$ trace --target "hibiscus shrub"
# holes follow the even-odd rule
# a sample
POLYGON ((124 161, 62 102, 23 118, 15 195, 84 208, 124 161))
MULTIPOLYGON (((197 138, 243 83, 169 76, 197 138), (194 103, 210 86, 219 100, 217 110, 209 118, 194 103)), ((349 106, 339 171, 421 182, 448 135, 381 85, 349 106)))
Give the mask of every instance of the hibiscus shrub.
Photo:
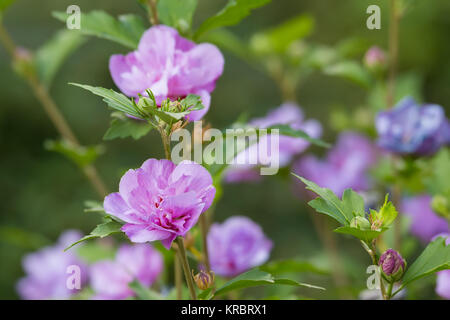
MULTIPOLYGON (((268 4, 270 0, 239 1, 230 0, 220 11, 193 27, 193 18, 198 0, 182 2, 171 0, 138 1, 148 18, 130 14, 116 18, 103 11, 82 12, 80 30, 63 30, 34 54, 16 46, 1 23, 2 14, 13 1, 0 1, 0 39, 11 55, 15 71, 31 87, 61 136, 61 140, 45 142, 46 149, 61 153, 77 165, 100 196, 100 201, 86 201, 86 212, 97 212, 101 221, 87 236, 75 230, 62 231, 58 241, 23 257, 24 276, 17 282, 16 290, 22 299, 167 299, 264 298, 301 299, 310 297, 378 299, 409 298, 423 282, 418 280, 437 273, 435 291, 439 297, 450 299, 450 152, 450 126, 442 105, 416 103, 418 89, 398 68, 395 46, 398 36, 392 28, 389 50, 350 41, 331 47, 306 41, 314 26, 312 16, 302 14, 268 30, 260 31, 245 40, 224 27, 236 25, 256 9, 268 4), (147 135, 157 136, 160 143, 151 146, 154 152, 125 172, 109 191, 94 164, 103 147, 81 145, 52 99, 49 88, 55 72, 65 57, 88 37, 102 38, 124 46, 127 54, 111 54, 107 68, 115 88, 104 88, 85 77, 87 83, 69 83, 102 98, 112 119, 103 140, 133 137, 130 146, 147 135), (251 219, 231 202, 226 220, 217 219, 215 209, 229 187, 250 186, 278 178, 301 202, 308 204, 315 238, 323 248, 323 254, 312 256, 300 251, 296 257, 273 260, 271 254, 283 255, 283 251, 270 236, 274 231, 259 226, 263 216, 282 221, 283 206, 267 207, 251 219), (279 90, 281 98, 279 105, 264 116, 248 118, 244 113, 227 127, 233 131, 213 129, 205 119, 214 107, 214 90, 226 67, 225 56, 234 55, 267 74, 279 90), (349 80, 364 91, 365 105, 351 114, 339 109, 327 119, 314 119, 296 102, 298 85, 314 73, 349 80), (361 267, 336 245, 336 233, 352 238, 368 253, 367 263, 361 267), (373 267, 375 285, 365 288, 368 268, 373 267), (326 134, 330 126, 338 132, 335 138, 326 134), (175 150, 173 142, 181 135, 183 139, 175 150), (277 177, 267 173, 275 163, 277 177), (155 159, 158 151, 164 151, 164 159, 155 159), (229 147, 228 142, 241 137, 239 142, 229 147), (246 290, 264 285, 264 290, 246 290), (203 157, 195 157, 199 147, 203 157)), ((291 236, 279 230, 295 250, 298 242, 307 236, 291 236)), ((407 12, 402 2, 391 7, 402 18, 407 12)), ((53 12, 56 19, 66 22, 68 15, 63 12, 53 12)), ((251 201, 263 204, 273 200, 260 195, 251 201)), ((235 103, 234 97, 227 97, 229 105, 235 103)))

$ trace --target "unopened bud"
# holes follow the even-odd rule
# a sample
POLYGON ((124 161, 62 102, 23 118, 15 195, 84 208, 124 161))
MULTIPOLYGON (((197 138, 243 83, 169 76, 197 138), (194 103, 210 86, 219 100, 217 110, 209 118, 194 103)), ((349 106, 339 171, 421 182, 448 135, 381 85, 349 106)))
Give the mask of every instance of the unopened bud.
POLYGON ((363 230, 368 230, 371 228, 371 224, 370 223, 366 218, 359 216, 353 218, 350 224, 351 227, 356 228, 363 230))
POLYGON ((406 262, 398 252, 392 249, 387 249, 381 256, 379 260, 379 265, 381 269, 382 274, 387 281, 391 282, 395 282, 401 279, 402 276, 406 267, 406 262))
POLYGON ((197 274, 195 276, 193 270, 192 272, 194 281, 199 289, 204 290, 205 290, 211 287, 214 283, 215 275, 214 277, 214 272, 210 271, 211 272, 207 272, 203 270, 199 270, 201 271, 197 274))
POLYGON ((18 47, 15 52, 14 55, 13 67, 16 72, 23 76, 26 76, 34 73, 34 68, 33 57, 32 53, 28 50, 24 48, 20 47, 18 47))
POLYGON ((449 199, 446 197, 442 195, 437 195, 432 198, 431 206, 433 211, 439 215, 445 218, 450 220, 450 206, 449 199))
POLYGON ((366 53, 364 58, 364 62, 367 67, 368 68, 373 71, 379 71, 384 69, 386 65, 387 60, 385 52, 377 46, 372 46, 366 53))

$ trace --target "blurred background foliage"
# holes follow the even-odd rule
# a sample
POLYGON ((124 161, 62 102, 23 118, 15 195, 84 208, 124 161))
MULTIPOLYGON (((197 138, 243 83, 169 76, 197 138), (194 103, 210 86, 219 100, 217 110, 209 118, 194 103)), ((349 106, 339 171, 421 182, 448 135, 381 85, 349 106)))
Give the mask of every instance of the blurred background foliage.
MULTIPOLYGON (((18 298, 13 285, 22 274, 21 258, 26 253, 54 241, 64 229, 79 229, 87 233, 101 220, 97 215, 83 212, 85 199, 97 199, 96 194, 75 165, 57 153, 46 150, 43 141, 59 138, 57 133, 28 87, 11 69, 10 60, 3 47, 0 51, 0 178, 0 298, 18 298)), ((281 104, 283 97, 294 98, 300 103, 307 117, 319 119, 324 127, 324 141, 334 142, 341 121, 335 121, 339 114, 357 114, 357 109, 368 110, 366 90, 353 83, 310 69, 304 71, 297 86, 286 94, 267 72, 268 65, 245 62, 246 52, 223 50, 226 62, 224 73, 212 95, 212 104, 206 120, 217 128, 226 128, 244 113, 251 117, 264 115, 268 110, 281 104)), ((137 167, 147 158, 164 156, 158 135, 151 134, 138 141, 127 139, 102 142, 102 138, 110 123, 109 113, 100 99, 66 83, 75 82, 114 88, 107 66, 111 54, 128 52, 123 46, 104 40, 90 37, 64 64, 56 76, 50 92, 82 143, 86 145, 102 144, 104 149, 96 164, 111 192, 126 169, 137 167)), ((388 9, 387 0, 301 0, 275 0, 266 6, 256 10, 240 24, 225 30, 240 38, 244 48, 259 48, 264 55, 264 43, 254 35, 303 14, 308 14, 303 33, 294 36, 306 36, 306 43, 333 51, 351 49, 345 53, 360 63, 365 49, 372 44, 387 49, 388 9), (381 6, 382 29, 370 31, 366 27, 366 9, 371 3, 381 6), (352 38, 357 45, 347 46, 352 38)), ((306 203, 298 196, 286 169, 277 176, 267 178, 257 184, 225 185, 223 196, 216 209, 215 219, 221 221, 232 215, 246 215, 262 225, 265 232, 275 243, 271 259, 298 257, 314 262, 326 270, 330 268, 307 211, 306 203)), ((440 104, 449 112, 450 96, 450 2, 446 0, 410 1, 412 5, 401 22, 400 35, 399 72, 409 74, 409 87, 417 88, 414 93, 423 100, 440 104)), ((87 0, 17 0, 4 17, 4 24, 19 46, 31 49, 38 47, 65 26, 50 15, 52 11, 65 11, 69 5, 76 4, 85 12, 101 8, 114 16, 126 13, 133 13, 146 17, 137 1, 87 0)), ((357 242, 338 236, 336 245, 344 260, 354 297, 365 285, 365 268, 369 262, 357 242)), ((195 26, 222 8, 226 0, 207 1, 201 0, 193 20, 195 26)), ((329 275, 314 275, 310 280, 329 289, 326 293, 310 293, 316 297, 336 297, 329 275)), ((412 297, 435 298, 432 286, 425 285, 434 279, 426 279, 417 285, 424 290, 412 291, 412 297)), ((344 128, 359 128, 361 120, 372 121, 363 112, 360 118, 347 120, 344 128)), ((220 43, 225 35, 213 32, 200 39, 220 43)), ((289 288, 285 288, 273 294, 289 296, 289 288)), ((312 148, 308 152, 324 153, 324 149, 312 148)), ((305 44, 299 43, 296 49, 301 51, 305 44)), ((275 44, 277 50, 287 50, 275 44)), ((274 33, 274 40, 281 36, 274 33)))

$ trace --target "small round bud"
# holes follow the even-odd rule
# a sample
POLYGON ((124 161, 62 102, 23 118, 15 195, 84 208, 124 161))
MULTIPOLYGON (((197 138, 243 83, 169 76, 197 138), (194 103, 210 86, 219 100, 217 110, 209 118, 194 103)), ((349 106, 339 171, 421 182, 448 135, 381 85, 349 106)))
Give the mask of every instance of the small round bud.
POLYGON ((382 70, 386 67, 386 64, 387 60, 385 52, 377 46, 372 46, 366 53, 364 59, 364 63, 367 67, 369 69, 372 71, 376 72, 382 70))
POLYGON ((356 228, 363 230, 368 230, 371 228, 371 224, 370 223, 366 218, 359 216, 353 218, 350 224, 351 227, 356 228))
POLYGON ((431 206, 433 211, 439 215, 445 218, 450 220, 450 206, 449 199, 446 197, 442 195, 435 195, 432 199, 431 206))
POLYGON ((215 275, 214 277, 214 272, 210 271, 209 273, 203 270, 199 270, 201 271, 197 274, 195 276, 193 270, 192 269, 192 273, 194 281, 199 289, 204 290, 205 290, 211 287, 214 283, 215 275))
POLYGON ((32 53, 28 50, 24 48, 20 47, 18 47, 15 52, 14 54, 13 67, 15 71, 19 74, 23 76, 26 76, 34 73, 35 72, 34 67, 33 57, 32 53))
POLYGON ((381 256, 379 260, 379 265, 381 269, 382 274, 387 281, 391 282, 395 282, 401 279, 402 276, 406 267, 406 262, 398 252, 392 249, 387 249, 381 256))

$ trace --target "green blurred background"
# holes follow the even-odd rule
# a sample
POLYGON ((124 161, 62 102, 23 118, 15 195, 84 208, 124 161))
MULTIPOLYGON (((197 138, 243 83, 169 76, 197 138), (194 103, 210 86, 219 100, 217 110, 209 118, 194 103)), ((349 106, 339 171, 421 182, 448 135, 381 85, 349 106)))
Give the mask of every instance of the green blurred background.
MULTIPOLYGON (((21 257, 47 241, 53 242, 64 229, 79 229, 86 233, 100 220, 96 215, 83 213, 85 199, 96 199, 95 192, 73 164, 59 154, 46 151, 43 147, 44 140, 59 138, 57 133, 27 85, 12 71, 10 61, 4 49, 0 47, 0 198, 0 225, 3 229, 0 241, 0 299, 18 298, 13 285, 22 274, 21 257), (35 234, 32 240, 22 239, 14 228, 35 234)), ((109 189, 114 190, 125 169, 139 166, 148 157, 163 157, 158 135, 151 134, 138 141, 127 139, 102 142, 102 137, 109 124, 109 112, 99 98, 66 84, 75 82, 114 88, 107 66, 110 54, 127 52, 122 46, 95 37, 90 39, 68 59, 57 75, 51 90, 52 95, 82 143, 88 145, 101 143, 107 148, 96 164, 109 189)), ((236 214, 246 215, 260 223, 275 245, 271 258, 301 257, 323 263, 323 251, 306 211, 305 202, 298 198, 288 175, 265 178, 261 184, 226 185, 224 195, 217 207, 215 219, 219 221, 236 214)), ((258 31, 278 24, 300 13, 310 13, 316 20, 315 29, 308 41, 331 46, 349 37, 361 37, 384 48, 387 47, 388 13, 387 1, 373 0, 274 0, 268 5, 255 11, 239 25, 228 29, 245 40, 258 31), (371 4, 379 4, 382 9, 382 29, 371 31, 366 28, 366 8, 371 4)), ((400 32, 400 49, 399 70, 421 74, 423 81, 423 96, 426 101, 437 103, 447 108, 450 103, 450 2, 446 0, 418 1, 403 19, 400 32)), ((226 64, 223 76, 219 79, 206 120, 217 128, 227 127, 244 111, 251 117, 260 116, 281 103, 279 91, 270 78, 224 50, 226 64)), ((18 45, 32 49, 36 48, 64 25, 50 16, 52 11, 65 11, 69 5, 76 4, 85 12, 100 8, 115 16, 126 13, 145 14, 136 1, 102 0, 17 0, 4 17, 4 24, 18 45)), ((339 105, 350 111, 365 104, 365 91, 349 82, 315 73, 296 90, 297 97, 307 117, 319 119, 324 126, 325 140, 333 142, 337 133, 329 126, 329 114, 334 106, 339 105)), ((349 257, 347 270, 355 291, 365 286, 364 271, 369 261, 357 242, 338 237, 338 251, 349 257)), ((198 24, 224 6, 225 0, 200 0, 193 24, 198 24)), ((322 276, 313 280, 329 287, 330 277, 322 276)), ((420 293, 420 297, 434 298, 433 290, 420 293)), ((316 297, 336 297, 332 290, 316 297)))

